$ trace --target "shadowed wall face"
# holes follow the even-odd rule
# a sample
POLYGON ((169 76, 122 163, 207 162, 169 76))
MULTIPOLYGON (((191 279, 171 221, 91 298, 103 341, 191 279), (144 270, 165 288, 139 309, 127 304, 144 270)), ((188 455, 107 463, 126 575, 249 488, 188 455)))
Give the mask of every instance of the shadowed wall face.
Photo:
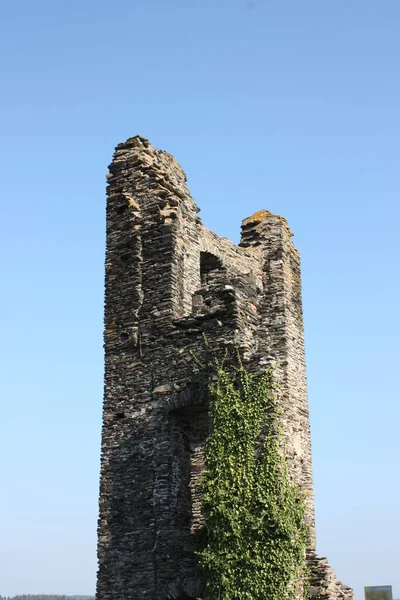
POLYGON ((193 533, 202 526, 201 509, 201 501, 199 485, 199 479, 204 467, 204 443, 208 427, 208 417, 206 407, 193 406, 180 409, 171 412, 171 434, 173 459, 172 468, 172 475, 177 501, 176 521, 178 525, 182 527, 185 534, 189 531, 193 533))
POLYGON ((242 222, 242 243, 238 246, 206 229, 197 214, 198 210, 186 186, 186 178, 181 168, 170 154, 156 150, 145 138, 135 137, 117 147, 108 178, 105 322, 105 379, 98 544, 99 565, 97 591, 99 600, 120 600, 198 598, 204 593, 193 553, 193 537, 202 525, 198 481, 204 465, 204 442, 207 430, 207 396, 198 385, 195 366, 190 353, 202 355, 204 333, 214 353, 224 353, 226 348, 239 348, 250 370, 261 372, 273 360, 281 383, 281 407, 285 414, 284 425, 290 476, 301 485, 307 497, 307 519, 310 526, 310 563, 315 581, 329 580, 330 599, 351 598, 350 592, 339 595, 339 585, 330 567, 315 556, 314 514, 310 435, 307 401, 299 255, 294 247, 286 220, 263 210, 242 222))

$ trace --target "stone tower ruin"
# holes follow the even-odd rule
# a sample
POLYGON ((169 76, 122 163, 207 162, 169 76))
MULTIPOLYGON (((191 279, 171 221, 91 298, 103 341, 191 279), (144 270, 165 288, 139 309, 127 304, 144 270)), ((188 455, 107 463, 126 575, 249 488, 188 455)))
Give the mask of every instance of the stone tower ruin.
POLYGON ((215 349, 238 347, 250 369, 261 371, 274 360, 280 381, 286 443, 291 478, 302 486, 307 498, 307 519, 311 530, 308 560, 311 571, 311 595, 332 600, 353 598, 351 589, 338 582, 326 560, 315 555, 314 508, 309 417, 307 398, 299 255, 293 244, 291 232, 285 219, 262 209, 242 222, 241 242, 238 246, 206 229, 198 215, 199 211, 186 186, 186 176, 176 160, 168 153, 155 149, 146 139, 136 136, 117 146, 108 176, 105 323, 105 380, 98 544, 97 600, 174 600, 199 597, 201 587, 190 538, 201 523, 197 481, 202 469, 202 449, 207 427, 207 396, 198 385, 190 352, 202 353, 204 332, 215 349))

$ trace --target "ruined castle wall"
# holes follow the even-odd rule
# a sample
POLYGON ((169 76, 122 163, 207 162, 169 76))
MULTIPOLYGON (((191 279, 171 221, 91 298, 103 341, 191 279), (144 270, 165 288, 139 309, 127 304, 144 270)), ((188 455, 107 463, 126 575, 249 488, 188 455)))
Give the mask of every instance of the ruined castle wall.
MULTIPOLYGON (((98 548, 99 566, 97 592, 99 600, 157 600, 201 597, 202 591, 192 545, 193 534, 202 525, 198 482, 203 466, 203 448, 207 427, 207 393, 199 383, 191 353, 201 356, 204 351, 203 337, 205 333, 213 352, 224 353, 225 348, 239 347, 249 368, 258 372, 273 362, 281 382, 280 406, 282 410, 291 477, 306 491, 311 531, 310 547, 314 548, 314 521, 310 439, 306 387, 299 258, 285 220, 263 211, 244 221, 241 246, 208 231, 198 216, 198 209, 187 188, 185 174, 172 156, 154 149, 145 138, 135 137, 117 147, 108 177, 105 326, 105 376, 98 548)), ((315 581, 328 569, 313 554, 315 581)))

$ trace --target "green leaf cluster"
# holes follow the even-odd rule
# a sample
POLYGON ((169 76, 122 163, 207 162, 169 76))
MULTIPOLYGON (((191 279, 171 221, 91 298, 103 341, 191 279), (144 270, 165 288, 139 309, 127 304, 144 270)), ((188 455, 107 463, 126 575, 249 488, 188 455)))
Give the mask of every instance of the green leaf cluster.
POLYGON ((205 524, 197 554, 207 589, 207 597, 211 600, 280 600, 297 598, 305 572, 305 553, 309 532, 305 522, 305 503, 299 488, 290 481, 287 470, 282 437, 280 433, 280 416, 277 409, 276 390, 270 369, 260 376, 251 375, 240 362, 233 375, 217 359, 212 362, 212 382, 209 386, 210 398, 210 428, 205 445, 205 470, 202 483, 202 510, 205 524))

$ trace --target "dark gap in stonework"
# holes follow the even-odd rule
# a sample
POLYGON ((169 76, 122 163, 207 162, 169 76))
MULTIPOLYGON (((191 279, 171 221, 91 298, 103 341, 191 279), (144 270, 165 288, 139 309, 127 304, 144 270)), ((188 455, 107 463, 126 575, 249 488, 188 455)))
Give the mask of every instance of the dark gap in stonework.
POLYGON ((196 405, 177 409, 171 412, 171 427, 173 459, 172 471, 172 483, 176 506, 175 522, 181 525, 187 534, 196 532, 202 525, 200 488, 199 488, 200 478, 204 468, 204 446, 208 425, 207 407, 196 405))
POLYGON ((128 207, 127 203, 122 205, 120 205, 115 208, 115 212, 120 215, 124 213, 128 207))
POLYGON ((200 277, 202 286, 207 286, 214 277, 219 274, 226 274, 226 269, 221 260, 216 256, 208 252, 200 252, 200 277))

